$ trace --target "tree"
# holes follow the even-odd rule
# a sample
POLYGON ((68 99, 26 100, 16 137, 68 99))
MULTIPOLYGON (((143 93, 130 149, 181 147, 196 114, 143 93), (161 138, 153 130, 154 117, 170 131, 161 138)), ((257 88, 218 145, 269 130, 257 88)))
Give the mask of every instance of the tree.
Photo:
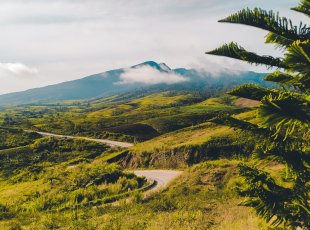
POLYGON ((4 116, 2 125, 7 126, 12 125, 14 122, 15 121, 11 118, 13 117, 11 117, 7 114, 4 115, 4 116))
MULTIPOLYGON (((229 92, 232 95, 261 101, 257 112, 258 124, 252 124, 227 117, 217 118, 223 123, 237 126, 250 132, 255 132, 262 140, 256 147, 255 152, 269 159, 276 159, 284 163, 287 167, 286 180, 291 181, 291 186, 280 185, 270 174, 250 165, 242 164, 239 167, 240 174, 244 177, 247 183, 243 188, 239 188, 239 193, 248 198, 241 204, 254 207, 257 213, 273 225, 282 225, 286 228, 295 229, 299 227, 306 229, 310 228, 310 210, 309 206, 310 180, 310 96, 310 29, 308 25, 302 23, 298 26, 293 25, 292 21, 273 12, 256 8, 252 10, 244 9, 218 22, 243 24, 269 31, 266 37, 266 43, 273 44, 279 49, 283 50, 283 57, 262 56, 248 51, 234 42, 226 44, 206 54, 222 56, 241 60, 253 64, 273 67, 277 70, 267 75, 264 80, 275 83, 279 87, 265 88, 251 84, 243 85, 229 92)), ((310 18, 310 0, 302 0, 299 5, 291 10, 303 13, 310 18)))

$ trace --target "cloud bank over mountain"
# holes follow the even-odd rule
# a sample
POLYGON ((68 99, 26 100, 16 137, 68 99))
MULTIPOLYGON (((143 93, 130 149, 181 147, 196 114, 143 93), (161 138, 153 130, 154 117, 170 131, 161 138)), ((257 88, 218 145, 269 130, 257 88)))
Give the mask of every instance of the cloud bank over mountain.
POLYGON ((188 81, 189 79, 173 72, 164 72, 150 66, 140 66, 142 67, 132 68, 126 69, 124 73, 120 75, 120 81, 115 84, 129 84, 140 83, 148 85, 163 84, 174 84, 188 81))
MULTIPOLYGON (((52 102, 66 100, 87 100, 115 95, 122 95, 127 94, 132 96, 150 92, 171 91, 177 90, 186 91, 205 92, 223 89, 227 90, 242 83, 250 83, 267 84, 261 80, 266 74, 251 72, 244 72, 236 73, 230 72, 224 73, 220 76, 214 78, 209 72, 202 72, 198 70, 182 68, 172 69, 164 63, 158 63, 154 61, 147 61, 130 67, 120 68, 88 76, 77 80, 69 81, 58 84, 29 90, 21 92, 0 95, 0 106, 18 104, 41 103, 52 102)), ((37 77, 31 78, 21 78, 21 82, 26 83, 31 79, 36 79, 37 77)))

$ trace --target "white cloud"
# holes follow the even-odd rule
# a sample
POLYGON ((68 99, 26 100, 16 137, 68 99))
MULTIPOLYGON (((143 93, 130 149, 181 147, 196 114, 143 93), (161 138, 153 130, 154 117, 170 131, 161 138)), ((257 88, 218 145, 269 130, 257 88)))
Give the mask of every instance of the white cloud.
POLYGON ((246 63, 245 62, 225 57, 219 57, 210 55, 206 55, 205 57, 198 58, 189 64, 189 68, 194 69, 199 72, 205 74, 206 76, 215 78, 220 77, 224 74, 228 74, 237 75, 248 71, 252 71, 266 73, 271 72, 275 70, 274 68, 269 69, 265 69, 267 68, 263 66, 257 66, 246 63))
POLYGON ((249 70, 251 66, 249 64, 239 61, 236 60, 223 57, 219 57, 208 55, 206 55, 206 56, 202 58, 198 58, 193 62, 190 64, 190 68, 192 68, 202 73, 206 73, 209 76, 213 77, 217 77, 221 75, 222 74, 228 73, 237 74, 249 70))
POLYGON ((190 80, 182 76, 172 72, 161 72, 158 70, 149 66, 140 66, 142 67, 127 69, 120 77, 120 82, 116 83, 118 84, 128 84, 139 83, 151 85, 164 83, 165 84, 172 84, 184 82, 190 80))
POLYGON ((42 80, 37 69, 32 67, 30 67, 22 63, 0 63, 0 94, 19 91, 24 90, 35 87, 40 86, 40 81, 43 81, 42 80))
POLYGON ((26 65, 22 63, 0 63, 0 76, 1 78, 20 77, 30 77, 38 74, 38 70, 35 68, 29 67, 26 65))

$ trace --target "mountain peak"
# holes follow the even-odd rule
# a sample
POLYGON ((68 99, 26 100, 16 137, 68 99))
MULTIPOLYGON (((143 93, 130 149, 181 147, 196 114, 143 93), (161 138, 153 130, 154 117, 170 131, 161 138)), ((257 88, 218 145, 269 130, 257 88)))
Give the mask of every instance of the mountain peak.
POLYGON ((156 67, 160 65, 156 62, 152 61, 148 61, 132 66, 132 68, 135 68, 143 66, 147 66, 156 67))
POLYGON ((132 68, 137 68, 145 66, 149 66, 156 69, 160 71, 164 71, 166 72, 171 71, 170 67, 169 67, 164 63, 160 63, 160 64, 154 61, 145 61, 147 62, 143 62, 143 63, 132 66, 132 68))
POLYGON ((171 68, 164 63, 160 63, 159 65, 162 70, 167 71, 171 71, 171 68))

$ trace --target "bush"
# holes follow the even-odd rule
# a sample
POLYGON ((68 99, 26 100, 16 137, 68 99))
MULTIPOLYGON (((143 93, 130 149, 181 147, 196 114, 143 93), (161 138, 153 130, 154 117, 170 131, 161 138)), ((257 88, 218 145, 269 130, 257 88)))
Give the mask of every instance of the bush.
POLYGON ((14 215, 5 205, 1 204, 0 205, 0 220, 10 219, 14 217, 14 215))

